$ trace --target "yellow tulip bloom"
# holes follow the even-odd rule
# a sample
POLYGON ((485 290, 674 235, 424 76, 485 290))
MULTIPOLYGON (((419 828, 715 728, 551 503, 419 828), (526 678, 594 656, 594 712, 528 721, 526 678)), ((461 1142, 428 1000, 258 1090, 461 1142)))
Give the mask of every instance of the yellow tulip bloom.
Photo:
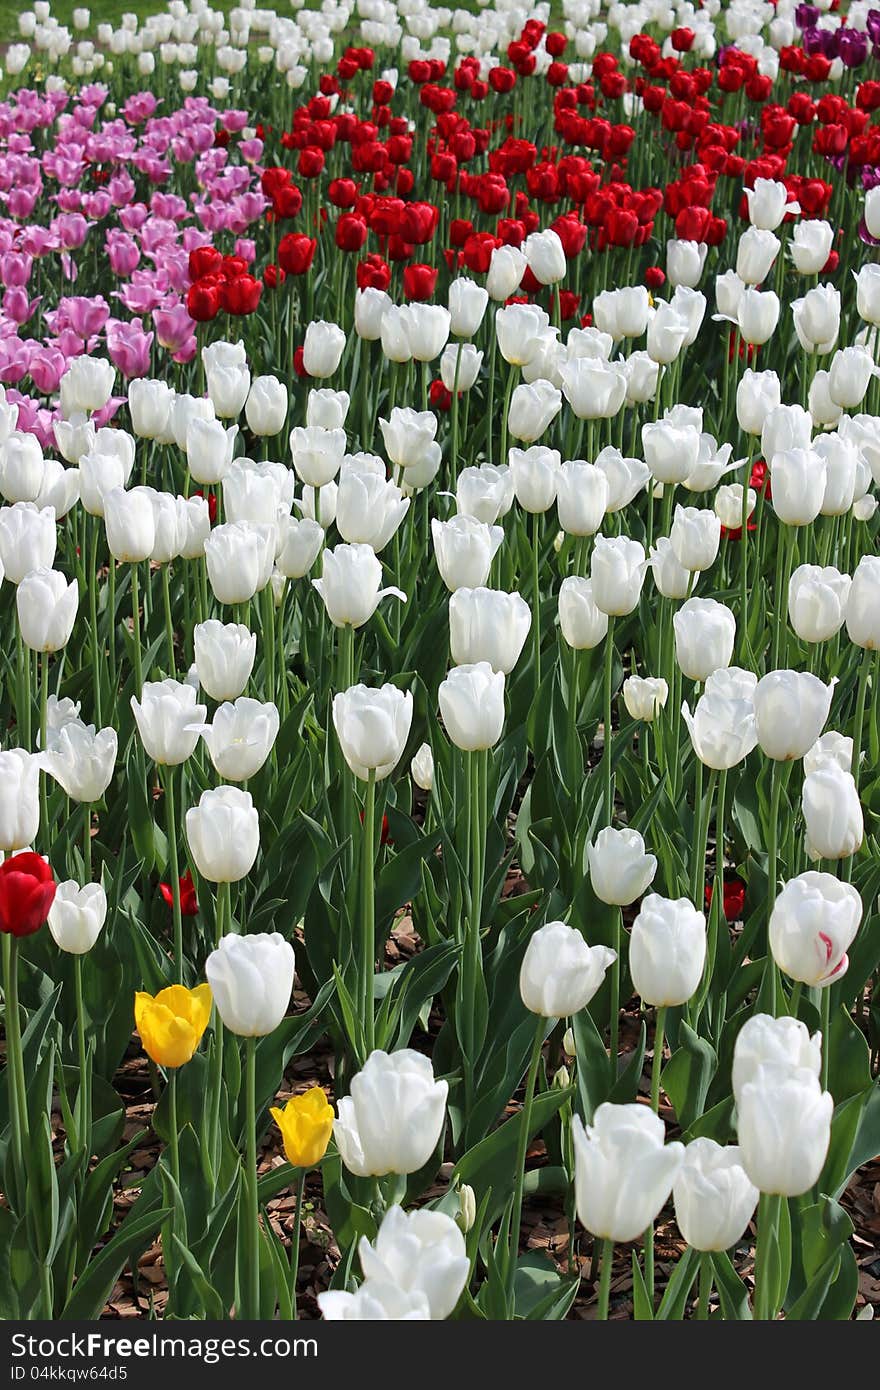
POLYGON ((272 1107, 270 1112, 281 1130, 285 1154, 288 1160, 294 1167, 311 1168, 317 1165, 324 1156, 331 1136, 334 1117, 334 1110, 321 1087, 312 1087, 307 1091, 291 1098, 283 1109, 272 1107))
POLYGON ((212 1005, 212 996, 209 984, 202 984, 191 990, 176 984, 157 992, 155 997, 145 992, 136 992, 134 1009, 136 1026, 146 1052, 155 1063, 167 1068, 178 1068, 192 1059, 209 1021, 212 1005))

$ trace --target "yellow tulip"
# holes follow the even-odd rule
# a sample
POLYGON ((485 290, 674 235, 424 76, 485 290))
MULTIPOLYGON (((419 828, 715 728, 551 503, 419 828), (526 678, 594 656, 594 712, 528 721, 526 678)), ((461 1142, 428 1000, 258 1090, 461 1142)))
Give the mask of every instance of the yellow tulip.
POLYGON ((188 1062, 195 1052, 209 1021, 212 1007, 212 996, 209 984, 202 984, 191 990, 176 984, 157 992, 155 997, 145 992, 137 992, 135 996, 135 1022, 145 1050, 154 1062, 166 1068, 177 1068, 188 1062))
POLYGON ((307 1091, 291 1098, 283 1109, 272 1107, 271 1114, 281 1130, 285 1154, 288 1160, 294 1167, 311 1168, 317 1165, 324 1156, 331 1136, 334 1117, 334 1111, 321 1087, 312 1087, 307 1091))

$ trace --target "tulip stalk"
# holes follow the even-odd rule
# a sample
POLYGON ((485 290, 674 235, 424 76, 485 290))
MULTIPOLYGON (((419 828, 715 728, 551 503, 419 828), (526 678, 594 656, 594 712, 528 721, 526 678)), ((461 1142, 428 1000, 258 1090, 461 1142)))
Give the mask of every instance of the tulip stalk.
POLYGON ((540 606, 541 595, 540 586, 540 513, 535 512, 532 516, 532 545, 531 549, 532 571, 532 636, 535 679, 534 683, 535 695, 539 691, 541 683, 541 651, 540 606))
POLYGON ((514 1194, 510 1232, 510 1245, 508 1259, 508 1308, 512 1317, 514 1306, 514 1283, 519 1245, 525 1175, 525 1167, 531 1121, 538 1071, 545 1036, 546 1020, 542 1015, 538 1015, 529 1063, 523 1107, 520 1113, 520 1132, 518 1138, 516 1166, 516 1185, 514 1194))
POLYGON ((754 1296, 755 1316, 757 1320, 775 1320, 777 1309, 772 1306, 774 1302, 771 1290, 771 1266, 773 1252, 778 1240, 778 1228, 781 1198, 775 1194, 760 1193, 758 1210, 755 1264, 755 1292, 754 1296))
POLYGON ((296 1201, 293 1230, 291 1236, 290 1263, 290 1280, 289 1284, 290 1300, 293 1318, 298 1319, 297 1302, 297 1289, 303 1204, 306 1173, 306 1169, 301 1167, 296 1169, 295 1197, 296 1201))
POLYGON ((77 1148, 85 1150, 87 1154, 91 1152, 91 1073, 88 1063, 88 1055, 86 1041, 86 1026, 82 976, 82 955, 77 953, 74 957, 74 973, 78 1063, 79 1067, 79 1085, 76 1109, 77 1148))
POLYGON ((245 1100, 246 1156, 245 1179, 247 1196, 246 1269, 247 1288, 241 1291, 247 1318, 254 1319, 259 1317, 260 1305, 260 1282, 259 1278, 260 1248, 259 1210, 257 1175, 256 1097, 256 1040, 252 1035, 245 1039, 245 1100))
MULTIPOLYGON (((143 686, 142 653, 142 646, 140 614, 139 575, 137 563, 132 563, 131 568, 131 598, 134 670, 135 674, 135 692, 139 696, 143 686)), ((98 708, 97 717, 99 725, 101 721, 100 708, 98 708)), ((90 586, 90 594, 94 593, 94 586, 90 586)), ((100 682, 96 682, 96 691, 100 686, 100 682)), ((93 658, 97 663, 97 652, 93 658)))
POLYGON ((364 1034, 364 1051, 366 1059, 374 1049, 374 1016, 373 981, 375 966, 375 804, 376 776, 375 769, 369 769, 364 801, 364 831, 362 839, 361 966, 361 1006, 364 1034))
POLYGON ((170 678, 176 679, 176 672, 174 646, 174 631, 170 591, 170 566, 167 562, 161 566, 161 578, 165 627, 165 632, 168 661, 168 671, 170 678))
POLYGON ((18 1202, 24 1205, 27 1183, 24 1155, 28 1140, 26 1086, 22 1047, 18 990, 18 939, 10 933, 4 931, 2 941, 4 980, 4 1024, 6 1039, 7 1073, 12 1150, 18 1202))
POLYGON ((611 825, 613 820, 614 786, 612 755, 612 686, 614 645, 613 641, 615 620, 613 616, 609 616, 604 654, 603 709, 603 784, 604 789, 603 808, 605 825, 611 825))
POLYGON ((172 895, 174 955, 177 983, 183 983, 184 954, 180 892, 176 810, 174 795, 174 768, 166 764, 162 779, 164 786, 166 805, 166 826, 172 895))
POLYGON ((699 1295, 697 1315, 697 1320, 709 1320, 709 1305, 713 1284, 713 1273, 711 1253, 703 1250, 700 1254, 699 1267, 699 1295))
POLYGON ((598 1319, 604 1321, 608 1320, 609 1313, 610 1287, 613 1265, 613 1252, 614 1244, 612 1240, 605 1238, 601 1244, 600 1267, 600 1281, 598 1297, 598 1319))

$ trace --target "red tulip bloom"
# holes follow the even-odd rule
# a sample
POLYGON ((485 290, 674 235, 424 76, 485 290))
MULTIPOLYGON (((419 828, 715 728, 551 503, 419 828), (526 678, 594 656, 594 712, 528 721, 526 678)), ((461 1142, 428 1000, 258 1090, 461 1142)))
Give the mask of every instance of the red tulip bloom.
MULTIPOLYGON (((731 923, 740 920, 745 904, 746 885, 738 876, 732 875, 723 879, 723 909, 726 920, 731 923)), ((705 901, 707 910, 711 907, 714 885, 710 883, 705 886, 705 901)))
POLYGON ((285 272, 296 276, 304 274, 311 268, 317 246, 317 240, 302 233, 289 233, 282 238, 278 246, 278 263, 285 272))
POLYGON ((366 222, 360 217, 351 213, 344 213, 338 220, 335 230, 335 239, 337 247, 342 251, 351 253, 359 251, 363 246, 367 238, 368 231, 366 222))
POLYGON ((262 281, 247 273, 223 283, 220 292, 221 305, 225 311, 235 316, 245 316, 254 312, 259 304, 263 288, 262 281))
POLYGON ((391 280, 391 273, 389 267, 379 254, 373 253, 357 264, 356 273, 356 280, 359 289, 376 288, 385 291, 389 288, 391 280))
POLYGON ((335 206, 342 208, 351 208, 357 200, 358 186, 354 180, 346 178, 336 178, 329 183, 327 191, 328 200, 335 206))
POLYGON ((44 924, 55 896, 56 886, 50 865, 40 855, 30 852, 22 852, 7 858, 0 867, 0 931, 21 937, 33 934, 44 924))
POLYGON ((655 265, 647 268, 644 275, 644 283, 649 290, 658 290, 662 288, 665 283, 666 278, 665 273, 661 267, 655 265))
POLYGON ((301 191, 295 184, 287 184, 277 190, 273 198, 273 210, 275 217, 279 220, 291 219, 298 215, 302 207, 303 199, 301 191))
POLYGON ((215 274, 220 271, 223 262, 223 258, 220 252, 212 246, 206 246, 192 250, 189 255, 188 266, 190 278, 193 283, 208 275, 215 274))
POLYGON ((220 289, 217 283, 203 279, 190 286, 186 298, 186 305, 187 311, 192 319, 197 322, 205 322, 213 320, 219 311, 220 307, 220 289))
MULTIPOLYGON (((182 916, 187 917, 195 916, 199 910, 199 906, 191 873, 188 869, 185 874, 179 878, 179 891, 181 912, 182 916)), ((162 898, 169 908, 173 910, 173 893, 171 885, 163 882, 158 885, 162 898)))
POLYGON ((273 264, 270 264, 265 267, 262 277, 264 286, 268 289, 274 290, 284 283, 286 276, 286 272, 281 268, 273 264))
POLYGON ((403 273, 403 285, 404 295, 407 300, 424 301, 430 299, 434 292, 438 275, 437 269, 429 265, 417 263, 406 267, 403 273))

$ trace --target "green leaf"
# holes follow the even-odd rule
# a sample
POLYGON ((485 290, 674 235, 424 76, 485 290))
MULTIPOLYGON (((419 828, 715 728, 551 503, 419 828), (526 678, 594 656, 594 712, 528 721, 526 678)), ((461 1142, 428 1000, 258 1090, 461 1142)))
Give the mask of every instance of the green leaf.
MULTIPOLYGON (((496 1193, 505 1194, 510 1191, 514 1164, 524 1117, 522 1110, 465 1153, 455 1164, 454 1181, 470 1184, 478 1194, 490 1186, 496 1193)), ((536 1097, 532 1107, 529 1140, 539 1133, 573 1093, 573 1087, 563 1089, 552 1089, 536 1097)), ((504 1195, 498 1198, 495 1210, 496 1216, 504 1206, 504 1195)))
POLYGON ((680 1046, 662 1071, 662 1085, 673 1104, 680 1125, 685 1131, 702 1114, 707 1094, 717 1066, 716 1054, 710 1043, 698 1035, 683 1019, 679 1028, 680 1046))
POLYGON ((133 1264, 152 1241, 162 1223, 170 1214, 170 1208, 161 1207, 140 1214, 130 1213, 109 1242, 93 1257, 84 1273, 78 1279, 60 1316, 64 1320, 90 1321, 98 1318, 109 1294, 124 1265, 128 1262, 133 1264))
POLYGON ((751 1320, 752 1314, 748 1299, 748 1291, 736 1271, 728 1255, 723 1252, 714 1252, 712 1256, 715 1286, 719 1296, 722 1315, 725 1320, 751 1320))

